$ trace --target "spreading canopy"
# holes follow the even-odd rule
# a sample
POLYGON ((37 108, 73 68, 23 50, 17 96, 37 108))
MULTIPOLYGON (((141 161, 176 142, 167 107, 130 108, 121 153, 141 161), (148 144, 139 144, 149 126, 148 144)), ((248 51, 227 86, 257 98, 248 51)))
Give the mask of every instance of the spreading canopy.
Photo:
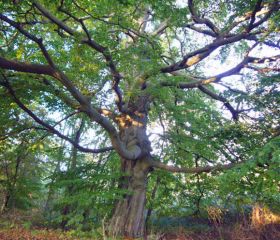
MULTIPOLYGON (((134 1, 63 1, 4 1, 1 5, 1 48, 0 52, 1 84, 1 95, 9 97, 22 110, 40 126, 39 130, 47 131, 69 142, 82 152, 93 153, 103 153, 114 149, 121 157, 132 160, 140 158, 144 153, 140 146, 128 147, 120 137, 118 126, 130 121, 138 127, 140 123, 130 118, 132 113, 140 117, 139 106, 143 104, 142 109, 145 114, 149 112, 148 127, 155 122, 160 122, 164 132, 157 137, 171 144, 174 139, 182 145, 172 132, 199 140, 217 138, 208 136, 205 132, 215 129, 222 125, 230 125, 230 119, 251 125, 253 121, 259 122, 264 118, 269 121, 268 137, 279 135, 276 118, 266 118, 256 102, 259 92, 270 93, 277 91, 276 81, 272 81, 267 88, 259 83, 260 77, 273 77, 279 70, 279 2, 258 0, 244 1, 134 1), (82 146, 56 127, 73 116, 84 117, 85 114, 92 123, 93 130, 101 126, 102 132, 101 137, 106 140, 105 146, 96 148, 82 146), (224 67, 228 64, 234 65, 225 71, 212 67, 222 61, 224 67), (59 111, 62 120, 54 123, 50 115, 59 111), (198 120, 202 125, 201 131, 195 124, 198 120), (197 133, 189 131, 189 127, 196 129, 197 133), (198 114, 206 114, 204 118, 198 114), (214 111, 215 106, 220 110, 214 111), (196 103, 190 103, 190 99, 196 103)), ((239 156, 234 161, 229 157, 230 163, 220 166, 207 161, 211 166, 189 168, 170 166, 158 161, 157 157, 150 161, 151 166, 174 172, 186 172, 193 173, 224 169, 232 167, 235 161, 242 161, 239 156)), ((168 156, 167 162, 177 161, 168 156)), ((154 153, 160 155, 159 150, 154 153)))

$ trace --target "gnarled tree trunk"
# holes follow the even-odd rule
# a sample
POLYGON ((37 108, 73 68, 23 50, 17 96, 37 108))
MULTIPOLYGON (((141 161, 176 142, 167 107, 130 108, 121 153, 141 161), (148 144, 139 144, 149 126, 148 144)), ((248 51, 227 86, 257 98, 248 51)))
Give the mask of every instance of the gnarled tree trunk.
POLYGON ((119 187, 128 191, 128 193, 122 199, 118 201, 115 207, 114 212, 109 225, 109 235, 114 236, 141 237, 144 235, 145 225, 145 215, 144 217, 146 198, 147 176, 151 168, 150 167, 149 161, 151 149, 150 142, 146 133, 147 111, 146 107, 147 101, 146 97, 137 99, 140 100, 132 107, 135 107, 131 114, 122 115, 118 120, 121 141, 126 145, 126 148, 133 151, 135 148, 141 149, 141 154, 137 159, 133 160, 121 158, 121 169, 123 176, 120 181, 119 187))
POLYGON ((123 177, 122 182, 122 188, 128 190, 128 192, 123 199, 119 200, 115 208, 113 216, 110 223, 109 230, 111 236, 119 236, 139 237, 143 236, 145 227, 145 218, 144 214, 146 199, 146 191, 147 177, 149 170, 149 166, 145 159, 140 159, 135 162, 128 160, 122 159, 122 164, 125 169, 125 172, 130 175, 123 177))

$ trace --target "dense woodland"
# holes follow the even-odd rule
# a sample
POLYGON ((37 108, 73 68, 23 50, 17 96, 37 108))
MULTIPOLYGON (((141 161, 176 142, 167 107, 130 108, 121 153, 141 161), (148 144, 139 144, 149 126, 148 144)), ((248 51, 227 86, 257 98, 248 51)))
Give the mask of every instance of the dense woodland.
MULTIPOLYGON (((280 236, 280 180, 280 3, 276 0, 203 0, 113 0, 1 0, 0 5, 0 236, 2 228, 11 227, 5 233, 14 232, 10 224, 20 224, 24 229, 43 228, 77 233, 77 240, 86 235, 89 239, 133 238, 168 239, 167 232, 197 230, 204 234, 211 228, 215 228, 218 235, 214 239, 232 239, 222 236, 224 228, 246 221, 256 221, 252 216, 267 213, 270 217, 267 225, 276 225, 268 233, 280 236)), ((206 239, 212 234, 207 234, 202 238, 180 238, 185 239, 206 239)), ((37 239, 61 239, 49 236, 37 239)), ((259 238, 242 239, 274 239, 270 238, 259 238)))

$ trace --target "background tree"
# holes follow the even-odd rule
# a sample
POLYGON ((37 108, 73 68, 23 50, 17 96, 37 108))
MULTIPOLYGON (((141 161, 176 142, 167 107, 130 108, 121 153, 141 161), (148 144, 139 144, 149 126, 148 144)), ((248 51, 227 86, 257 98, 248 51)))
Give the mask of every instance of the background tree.
POLYGON ((280 112, 264 102, 262 106, 255 103, 263 94, 274 95, 278 92, 279 55, 263 54, 270 49, 279 49, 278 33, 279 29, 279 2, 258 0, 244 1, 152 1, 77 1, 28 1, 4 1, 1 5, 1 55, 0 59, 1 75, 1 95, 14 102, 20 110, 29 116, 39 131, 47 132, 72 144, 74 149, 85 153, 104 154, 109 151, 117 153, 119 162, 116 166, 122 174, 117 185, 125 193, 115 206, 109 228, 110 235, 126 235, 132 237, 142 236, 144 232, 146 194, 148 176, 154 169, 160 169, 173 173, 199 174, 219 171, 238 166, 237 170, 243 167, 241 163, 252 161, 254 144, 262 147, 279 134, 278 117, 272 116, 268 112, 280 112), (77 141, 60 128, 61 123, 73 117, 87 120, 83 132, 93 139, 77 141), (223 72, 206 71, 210 66, 229 63, 234 59, 235 65, 223 72), (163 129, 152 142, 148 132, 153 133, 155 122, 163 129), (268 86, 260 88, 260 75, 266 75, 271 81, 268 86), (61 121, 56 121, 57 116, 61 117, 61 121))

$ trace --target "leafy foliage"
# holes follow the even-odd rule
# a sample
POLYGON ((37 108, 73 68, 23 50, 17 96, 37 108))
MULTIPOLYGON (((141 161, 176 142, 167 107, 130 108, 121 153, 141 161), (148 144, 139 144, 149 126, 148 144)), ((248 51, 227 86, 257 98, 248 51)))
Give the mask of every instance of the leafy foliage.
MULTIPOLYGON (((99 227, 113 217, 119 203, 132 200, 139 188, 147 195, 147 215, 149 219, 173 216, 205 215, 209 206, 216 206, 241 210, 258 202, 277 210, 280 203, 279 186, 280 147, 279 130, 280 115, 279 72, 279 1, 240 0, 220 1, 123 0, 113 1, 105 0, 93 1, 86 0, 70 1, 28 0, 24 1, 3 1, 0 6, 0 179, 1 211, 17 208, 28 210, 38 208, 48 224, 68 229, 88 230, 99 227), (143 182, 138 181, 144 175, 143 182)), ((136 219, 145 219, 143 212, 136 219)))

